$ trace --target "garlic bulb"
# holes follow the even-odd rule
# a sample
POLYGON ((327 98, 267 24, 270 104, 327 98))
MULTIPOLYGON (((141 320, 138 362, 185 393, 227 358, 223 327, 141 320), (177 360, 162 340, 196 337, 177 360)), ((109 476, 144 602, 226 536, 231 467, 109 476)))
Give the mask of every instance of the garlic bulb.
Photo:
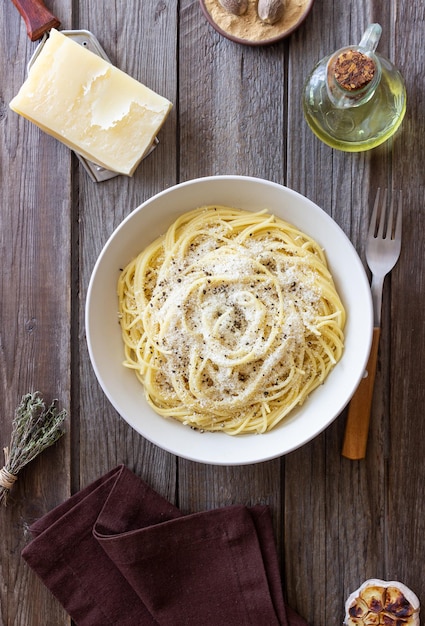
POLYGON ((357 590, 350 594, 345 604, 345 626, 420 626, 419 616, 420 604, 416 595, 402 583, 395 581, 385 581, 378 579, 368 579, 357 590))

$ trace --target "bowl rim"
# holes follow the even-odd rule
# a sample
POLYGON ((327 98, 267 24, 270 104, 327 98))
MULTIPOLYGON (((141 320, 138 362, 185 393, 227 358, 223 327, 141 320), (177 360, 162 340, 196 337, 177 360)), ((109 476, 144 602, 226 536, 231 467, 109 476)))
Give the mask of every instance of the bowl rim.
MULTIPOLYGON (((94 265, 88 286, 85 309, 85 322, 86 338, 91 364, 101 389, 119 415, 137 432, 146 439, 160 448, 182 458, 201 463, 216 465, 244 465, 262 462, 286 455, 311 441, 331 424, 342 412, 347 405, 364 374, 372 340, 373 324, 372 300, 369 283, 365 269, 351 241, 332 217, 307 197, 283 185, 264 179, 250 176, 230 175, 213 175, 187 180, 165 189, 147 199, 127 215, 108 238, 101 251, 94 265), (94 322, 91 318, 96 302, 96 281, 111 248, 124 236, 133 219, 142 219, 145 211, 159 202, 166 196, 177 192, 182 193, 186 187, 195 187, 207 184, 218 185, 227 181, 232 189, 243 183, 265 186, 274 189, 274 193, 282 193, 310 207, 323 223, 339 234, 341 245, 347 246, 350 263, 356 267, 358 282, 365 299, 362 303, 362 313, 367 323, 361 329, 363 333, 363 350, 359 357, 356 352, 357 372, 353 375, 351 366, 343 356, 330 375, 344 362, 348 378, 351 378, 349 392, 336 411, 333 406, 329 416, 318 425, 314 423, 314 427, 296 443, 287 447, 279 444, 280 438, 273 434, 280 431, 280 426, 289 425, 290 430, 299 414, 311 401, 309 397, 302 407, 296 409, 279 425, 271 431, 262 435, 242 435, 235 438, 223 433, 198 433, 174 420, 168 420, 156 414, 157 420, 165 420, 168 424, 173 423, 178 427, 205 438, 212 436, 235 440, 246 438, 261 437, 263 443, 262 452, 256 455, 243 443, 235 456, 228 451, 234 451, 230 445, 217 456, 214 450, 206 452, 201 445, 201 449, 181 449, 180 443, 175 441, 163 441, 146 430, 134 416, 129 416, 105 382, 104 367, 96 353, 96 348, 99 344, 96 334, 94 322), (272 445, 270 449, 264 450, 266 437, 272 445)), ((319 388, 310 396, 316 397, 322 388, 319 388)), ((247 203, 246 197, 241 204, 242 210, 247 203)), ((136 381, 134 373, 128 370, 128 374, 136 381)), ((141 394, 144 387, 137 381, 141 394)), ((114 297, 116 298, 116 282, 114 281, 114 297)), ((171 224, 174 218, 170 217, 167 223, 171 224)), ((357 337, 352 343, 360 343, 357 337)), ((121 354, 120 367, 124 358, 121 354)), ((167 228, 164 221, 163 231, 167 228)), ((330 267, 334 277, 334 268, 330 267)), ((185 211, 179 210, 177 215, 185 211)))

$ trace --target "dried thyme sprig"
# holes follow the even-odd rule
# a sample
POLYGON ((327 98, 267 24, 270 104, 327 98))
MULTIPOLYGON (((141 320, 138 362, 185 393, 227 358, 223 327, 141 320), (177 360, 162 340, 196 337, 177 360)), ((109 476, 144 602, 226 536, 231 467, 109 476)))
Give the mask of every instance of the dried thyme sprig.
POLYGON ((0 503, 6 504, 8 495, 21 469, 35 458, 45 449, 53 444, 64 434, 63 423, 67 415, 66 409, 58 412, 55 399, 47 409, 39 391, 23 395, 19 405, 16 410, 12 425, 12 433, 9 447, 4 448, 5 465, 0 471, 0 503))

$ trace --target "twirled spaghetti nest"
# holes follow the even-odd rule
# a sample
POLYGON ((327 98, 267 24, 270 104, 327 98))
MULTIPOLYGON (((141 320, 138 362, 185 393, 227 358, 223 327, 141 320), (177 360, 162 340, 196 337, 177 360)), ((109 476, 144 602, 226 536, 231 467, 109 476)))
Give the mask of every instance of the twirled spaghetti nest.
POLYGON ((271 429, 323 382, 343 352, 345 312, 335 287, 322 250, 316 242, 293 226, 265 212, 252 213, 227 207, 216 206, 200 208, 182 215, 167 231, 132 260, 120 275, 118 286, 120 321, 125 349, 125 366, 133 369, 144 386, 147 400, 156 412, 165 417, 172 417, 199 430, 222 431, 230 434, 261 433, 271 429))

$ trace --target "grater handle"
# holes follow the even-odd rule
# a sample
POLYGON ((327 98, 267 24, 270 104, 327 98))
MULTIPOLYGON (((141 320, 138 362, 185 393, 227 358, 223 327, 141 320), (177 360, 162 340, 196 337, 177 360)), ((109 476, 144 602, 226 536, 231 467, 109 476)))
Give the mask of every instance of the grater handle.
POLYGON ((13 4, 16 6, 24 20, 29 38, 33 41, 40 39, 44 34, 52 28, 56 28, 60 26, 60 20, 50 12, 41 0, 12 0, 13 4))

